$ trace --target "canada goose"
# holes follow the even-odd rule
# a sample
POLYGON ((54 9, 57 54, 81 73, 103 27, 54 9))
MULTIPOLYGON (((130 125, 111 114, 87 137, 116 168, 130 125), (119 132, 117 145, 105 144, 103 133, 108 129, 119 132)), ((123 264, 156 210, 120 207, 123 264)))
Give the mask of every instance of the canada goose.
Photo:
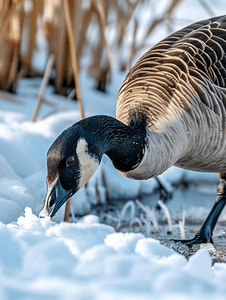
POLYGON ((147 179, 159 175, 173 165, 191 170, 206 172, 217 172, 220 179, 216 201, 209 215, 203 225, 193 239, 181 241, 189 245, 212 242, 212 233, 216 223, 226 203, 226 160, 226 118, 226 16, 220 16, 195 23, 167 37, 144 54, 128 73, 119 91, 116 112, 116 119, 105 115, 100 115, 87 118, 76 123, 67 129, 54 141, 47 154, 47 193, 39 217, 53 216, 67 199, 79 190, 91 177, 99 165, 103 154, 107 154, 112 161, 115 168, 124 176, 135 179, 147 179))

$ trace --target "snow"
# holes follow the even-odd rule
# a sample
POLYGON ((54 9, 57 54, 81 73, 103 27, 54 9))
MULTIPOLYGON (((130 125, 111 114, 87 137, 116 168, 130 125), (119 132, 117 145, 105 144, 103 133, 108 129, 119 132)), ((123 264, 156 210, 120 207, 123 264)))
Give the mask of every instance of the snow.
POLYGON ((146 238, 141 233, 118 233, 110 226, 98 223, 97 217, 91 215, 76 223, 54 223, 48 218, 40 220, 37 216, 33 214, 30 208, 25 208, 25 216, 20 217, 16 223, 7 225, 0 222, 0 247, 1 251, 0 262, 0 293, 1 299, 114 299, 148 299, 152 297, 156 299, 188 299, 192 297, 206 299, 225 299, 225 287, 226 269, 224 264, 216 264, 213 268, 209 252, 205 249, 201 249, 187 261, 185 257, 162 245, 156 239, 146 238))
MULTIPOLYGON (((17 104, 0 99, 0 247, 0 300, 26 299, 105 300, 121 299, 125 300, 142 299, 214 299, 218 300, 225 299, 226 293, 225 283, 226 279, 226 264, 215 263, 213 267, 209 253, 212 249, 210 245, 204 246, 188 260, 183 256, 152 238, 147 238, 141 233, 126 233, 118 232, 111 226, 102 224, 97 216, 90 214, 92 205, 100 202, 105 205, 107 197, 103 179, 104 172, 112 201, 129 200, 119 215, 119 223, 130 216, 131 222, 137 222, 140 227, 141 221, 135 217, 134 207, 140 202, 136 201, 140 194, 149 195, 159 186, 155 179, 144 181, 133 181, 120 175, 113 167, 108 157, 104 156, 100 166, 89 182, 87 189, 82 189, 72 197, 71 212, 81 215, 88 214, 74 223, 63 223, 64 207, 62 207, 54 218, 39 219, 37 215, 41 208, 46 191, 46 152, 55 138, 66 128, 81 118, 77 103, 72 101, 60 111, 47 118, 40 119, 62 102, 62 97, 53 93, 53 87, 48 86, 44 97, 53 103, 54 106, 43 104, 36 123, 30 123, 41 84, 41 79, 21 79, 15 98, 21 102, 17 104), (99 196, 95 193, 97 184, 99 196)), ((115 115, 117 93, 125 75, 113 69, 113 83, 109 86, 107 95, 94 90, 94 83, 83 71, 80 76, 81 88, 86 116, 101 114, 115 115)), ((176 192, 173 185, 185 182, 189 183, 198 182, 215 184, 214 187, 202 185, 198 188, 199 192, 210 196, 212 203, 216 193, 217 176, 213 174, 193 172, 172 167, 159 177, 167 190, 176 192)), ((177 191, 178 204, 170 201, 168 207, 174 219, 182 219, 182 211, 186 208, 186 217, 191 220, 204 219, 210 208, 193 193, 194 199, 189 199, 185 192, 177 191)), ((183 24, 175 23, 175 28, 190 24, 189 18, 204 19, 208 17, 197 1, 184 1, 176 13, 175 18, 184 17, 183 24)), ((47 56, 45 51, 46 47, 45 41, 41 42, 34 59, 35 65, 41 72, 44 68, 47 56)), ((150 225, 147 220, 154 213, 145 203, 142 210, 148 215, 142 216, 143 221, 150 225)), ((153 38, 152 43, 164 37, 167 32, 162 27, 153 38)), ((222 14, 225 9, 223 1, 214 1, 218 4, 214 9, 222 14)), ((141 21, 145 24, 149 22, 147 12, 141 21)), ((215 232, 215 236, 221 236, 223 233, 221 229, 215 232)), ((157 11, 160 16, 163 5, 159 5, 157 11)), ((226 220, 225 212, 221 219, 226 220)), ((139 40, 143 39, 141 33, 139 40)), ((73 214, 71 221, 75 220, 73 214)))
MULTIPOLYGON (((65 128, 78 120, 79 116, 77 104, 72 102, 65 109, 50 117, 33 124, 29 121, 34 108, 35 102, 31 94, 39 87, 39 80, 25 79, 21 84, 17 98, 23 100, 23 105, 1 101, 0 162, 0 222, 0 299, 6 300, 17 299, 96 299, 100 300, 109 299, 162 299, 193 299, 204 298, 225 299, 225 291, 226 268, 221 264, 211 265, 211 258, 207 249, 201 249, 187 261, 185 257, 152 238, 146 238, 142 233, 128 233, 116 232, 113 227, 99 223, 99 217, 90 214, 83 217, 76 223, 63 223, 64 207, 60 210, 55 218, 38 219, 37 214, 42 206, 46 190, 45 181, 46 172, 45 155, 54 138, 65 128), (21 99, 26 87, 33 85, 28 98, 21 99)), ((153 192, 158 183, 153 179, 146 181, 133 181, 123 177, 114 169, 108 157, 104 156, 100 167, 90 181, 87 190, 81 189, 72 199, 71 210, 81 214, 90 212, 91 206, 98 202, 95 185, 97 180, 101 202, 106 203, 106 196, 102 178, 103 169, 113 199, 135 199, 141 190, 145 194, 153 192)), ((203 180, 203 175, 172 167, 160 177, 164 185, 171 189, 173 184, 186 180, 190 182, 203 180)), ((205 216, 208 210, 204 207, 195 208, 191 205, 190 212, 185 215, 193 218, 205 216)), ((134 218, 134 201, 129 201, 124 208, 125 212, 121 211, 121 221, 127 217, 126 210, 134 218)), ((208 174, 205 178, 206 182, 217 182, 216 175, 208 174)), ((46 105, 42 109, 41 116, 52 109, 46 105)), ((94 96, 97 102, 99 93, 90 89, 94 96)), ((51 87, 46 94, 51 96, 51 87)), ((117 96, 112 92, 110 99, 117 96)), ((54 101, 58 103, 60 99, 56 97, 54 101)))

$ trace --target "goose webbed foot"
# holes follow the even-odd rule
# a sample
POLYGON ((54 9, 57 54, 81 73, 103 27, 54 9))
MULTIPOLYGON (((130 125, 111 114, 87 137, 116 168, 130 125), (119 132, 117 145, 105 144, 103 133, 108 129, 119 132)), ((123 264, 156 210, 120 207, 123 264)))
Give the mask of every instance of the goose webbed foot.
POLYGON ((217 197, 215 202, 208 216, 198 232, 193 239, 189 240, 173 240, 176 242, 180 242, 187 245, 188 247, 192 247, 194 245, 205 243, 211 243, 213 244, 212 234, 216 224, 222 211, 225 206, 226 202, 226 174, 218 174, 218 175, 221 179, 221 180, 218 186, 217 197))
POLYGON ((197 233, 194 238, 190 239, 186 239, 182 240, 178 239, 178 240, 176 239, 172 241, 177 242, 179 242, 186 245, 190 248, 194 247, 192 246, 195 245, 199 245, 204 243, 204 244, 208 243, 212 243, 213 245, 213 241, 212 236, 207 236, 209 235, 204 236, 199 234, 200 233, 197 233))

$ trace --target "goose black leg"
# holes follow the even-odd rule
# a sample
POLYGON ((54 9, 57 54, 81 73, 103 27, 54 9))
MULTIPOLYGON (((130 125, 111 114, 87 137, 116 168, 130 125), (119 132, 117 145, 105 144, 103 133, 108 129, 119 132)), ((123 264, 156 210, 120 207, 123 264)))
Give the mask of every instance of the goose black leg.
MULTIPOLYGON (((193 239, 187 240, 173 240, 176 242, 180 242, 185 244, 189 247, 191 247, 196 244, 207 243, 211 243, 213 244, 212 234, 216 224, 223 209, 226 203, 226 179, 221 177, 221 180, 218 186, 217 196, 216 201, 209 214, 203 225, 202 225, 200 229, 193 239)), ((223 175, 225 176, 226 174, 218 174, 218 176, 223 175)))
MULTIPOLYGON (((159 188, 160 198, 164 203, 168 201, 167 200, 172 198, 172 193, 167 190, 166 188, 159 179, 160 178, 156 177, 155 178, 157 181, 159 185, 159 188)), ((160 209, 159 205, 158 208, 160 209)))

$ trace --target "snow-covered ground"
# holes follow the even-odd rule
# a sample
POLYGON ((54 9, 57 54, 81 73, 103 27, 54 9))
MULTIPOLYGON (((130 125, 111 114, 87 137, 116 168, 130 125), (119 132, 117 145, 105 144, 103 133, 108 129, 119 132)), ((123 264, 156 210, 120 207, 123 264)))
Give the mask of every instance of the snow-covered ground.
POLYGON ((127 233, 116 233, 112 227, 98 223, 98 218, 94 216, 87 216, 77 223, 65 223, 55 224, 48 219, 40 220, 32 213, 30 208, 26 208, 25 217, 21 216, 16 224, 0 225, 1 240, 0 257, 0 299, 49 299, 82 300, 141 299, 218 299, 225 299, 226 289, 225 283, 226 275, 226 264, 215 264, 214 269, 211 264, 211 259, 206 249, 201 249, 188 261, 181 255, 162 245, 156 239, 146 238, 141 234, 127 233))
POLYGON ((25 217, 21 216, 15 224, 1 224, 0 229, 1 234, 0 299, 76 299, 98 299, 102 300, 109 299, 191 299, 225 299, 225 288, 226 268, 225 264, 215 264, 214 269, 211 264, 211 259, 206 249, 200 249, 188 262, 183 256, 164 246, 154 239, 146 238, 141 234, 127 233, 116 233, 112 227, 98 223, 98 218, 91 216, 86 217, 76 224, 66 223, 54 224, 48 219, 40 220, 32 213, 30 208, 26 208, 25 217))
MULTIPOLYGON (((91 215, 82 218, 76 223, 63 223, 64 206, 51 221, 47 218, 39 220, 37 215, 42 206, 46 190, 45 180, 46 174, 45 156, 49 147, 57 135, 80 118, 77 102, 72 101, 59 112, 45 119, 40 119, 52 110, 52 106, 44 104, 41 109, 37 123, 30 123, 41 84, 41 79, 24 79, 19 83, 18 92, 14 97, 22 102, 21 105, 0 99, 0 248, 0 299, 6 300, 23 299, 74 299, 78 300, 145 299, 226 299, 226 264, 216 264, 212 267, 210 255, 206 249, 201 249, 187 261, 185 257, 162 245, 157 240, 145 237, 140 233, 128 233, 116 232, 113 227, 100 223, 97 216, 91 215)), ((123 177, 113 168, 109 159, 105 155, 100 167, 89 182, 87 190, 81 189, 72 199, 71 210, 72 214, 81 215, 90 212, 92 205, 101 201, 104 205, 107 196, 102 174, 104 172, 111 197, 115 202, 123 199, 135 201, 140 194, 151 195, 157 186, 155 178, 145 181, 133 181, 123 177), (96 185, 100 194, 96 194, 96 185)), ((126 75, 113 71, 113 83, 106 94, 93 90, 94 82, 83 72, 80 77, 81 88, 86 116, 97 114, 106 114, 114 116, 118 89, 126 75)), ((174 191, 173 184, 184 182, 208 182, 216 186, 199 186, 199 192, 204 193, 214 200, 218 180, 216 174, 205 174, 183 170, 172 167, 159 177, 169 190, 174 191)), ((186 217, 204 219, 210 204, 200 200, 194 190, 191 202, 183 191, 168 206, 173 211, 176 207, 181 214, 185 206, 182 200, 186 200, 186 217)), ((203 19, 208 17, 200 7, 189 5, 181 7, 178 11, 176 17, 183 15, 185 19, 203 19)), ((56 105, 62 103, 62 97, 53 94, 53 87, 48 86, 44 98, 56 105)), ((214 9, 223 15, 223 2, 218 0, 214 9)), ((157 38, 162 38, 162 29, 157 38)), ((198 1, 190 1, 200 5, 198 1)), ((226 218, 225 212, 221 218, 226 218)))
MULTIPOLYGON (((16 98, 22 101, 22 105, 1 100, 0 121, 0 221, 0 299, 116 299, 148 299, 152 297, 158 299, 187 299, 199 297, 225 299, 225 290, 226 268, 224 264, 216 264, 212 269, 210 257, 206 249, 202 249, 188 261, 183 256, 164 246, 158 241, 151 238, 146 238, 140 233, 117 233, 113 227, 98 223, 98 217, 92 216, 85 217, 77 223, 55 223, 47 219, 39 220, 37 214, 41 208, 46 191, 45 180, 46 172, 45 157, 47 150, 57 135, 64 129, 79 119, 77 103, 71 102, 61 111, 48 118, 34 123, 30 122, 36 101, 36 97, 40 87, 41 79, 23 79, 20 84, 16 98)), ((89 212, 91 205, 97 202, 95 185, 97 178, 102 202, 105 202, 106 192, 101 179, 101 170, 104 170, 111 194, 114 199, 135 199, 141 189, 146 193, 152 193, 157 184, 155 179, 144 181, 133 181, 125 178, 115 171, 108 158, 104 157, 101 167, 88 184, 88 197, 83 189, 73 197, 71 209, 78 214, 89 212)), ((124 75, 117 74, 114 84, 106 95, 92 89, 92 81, 82 75, 81 78, 84 94, 86 114, 107 113, 113 115, 118 87, 124 75)), ((201 174, 172 168, 162 175, 163 182, 170 188, 172 183, 199 181, 218 182, 215 174, 201 174)), ((62 101, 61 97, 53 94, 52 87, 48 87, 44 97, 56 104, 62 101)), ((45 104, 41 108, 40 118, 53 108, 45 104)), ((64 208, 62 208, 53 220, 58 222, 63 220, 64 208)), ((193 218, 201 212, 196 207, 192 212, 193 218)))

